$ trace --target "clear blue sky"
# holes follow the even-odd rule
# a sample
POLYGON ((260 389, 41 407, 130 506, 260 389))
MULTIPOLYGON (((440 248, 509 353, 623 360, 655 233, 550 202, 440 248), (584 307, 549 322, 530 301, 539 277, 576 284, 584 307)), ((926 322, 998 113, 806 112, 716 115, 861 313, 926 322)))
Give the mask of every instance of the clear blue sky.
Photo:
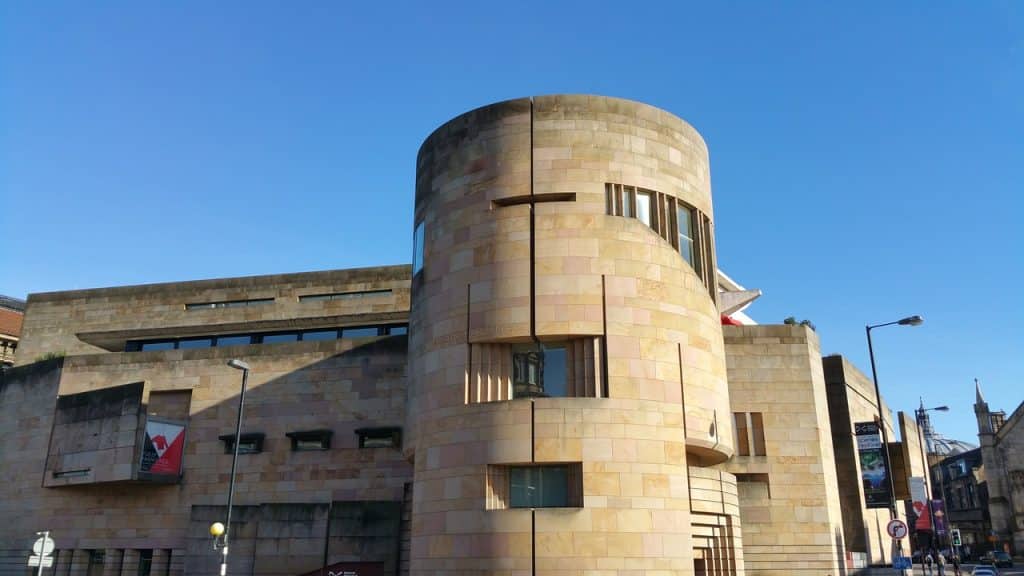
POLYGON ((456 114, 496 100, 547 93, 596 93, 636 99, 670 110, 695 125, 710 145, 719 263, 737 281, 765 292, 749 313, 764 324, 792 315, 816 322, 824 353, 843 353, 869 372, 863 326, 919 312, 928 320, 923 327, 879 329, 875 342, 883 392, 896 409, 912 410, 921 394, 929 405, 949 403, 954 411, 934 418, 938 431, 974 442, 973 378, 979 377, 992 407, 1013 410, 1024 397, 1024 306, 1019 295, 1024 279, 1024 4, 1018 2, 694 3, 592 2, 336 2, 3 2, 0 11, 0 293, 21 297, 40 291, 410 262, 415 153, 430 130, 456 114))

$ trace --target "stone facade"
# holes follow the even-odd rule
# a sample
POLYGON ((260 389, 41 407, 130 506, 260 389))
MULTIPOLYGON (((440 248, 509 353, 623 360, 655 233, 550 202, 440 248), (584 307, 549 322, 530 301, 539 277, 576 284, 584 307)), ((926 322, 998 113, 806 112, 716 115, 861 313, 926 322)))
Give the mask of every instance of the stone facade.
POLYGON ((35 531, 52 529, 59 550, 58 564, 67 561, 72 574, 86 574, 89 562, 119 563, 147 554, 145 560, 168 565, 172 574, 200 573, 216 562, 206 530, 212 518, 222 519, 231 457, 221 436, 233 435, 241 373, 225 365, 229 358, 242 358, 251 365, 243 432, 263 434, 262 452, 240 455, 230 570, 266 574, 303 574, 327 563, 376 562, 385 568, 396 565, 404 487, 412 480, 412 467, 398 448, 361 448, 357 429, 401 426, 404 418, 407 336, 393 335, 158 351, 111 351, 75 340, 88 333, 95 342, 120 344, 135 338, 185 338, 203 329, 206 334, 318 329, 328 326, 404 326, 408 299, 408 266, 60 293, 30 297, 27 327, 30 355, 54 349, 71 352, 61 360, 26 365, 6 371, 0 391, 0 449, 4 491, 0 504, 0 566, 23 565, 35 531), (182 476, 156 481, 140 479, 141 433, 129 426, 159 417, 187 422, 182 476), (330 450, 296 451, 287 433, 313 430, 332 431, 330 450), (274 297, 269 304, 237 309, 186 310, 183 304, 255 297, 274 297), (79 409, 80 418, 64 417, 60 402, 78 395, 97 397, 103 393, 108 398, 79 409), (300 294, 371 293, 341 300, 298 300, 300 294), (138 396, 111 399, 110 392, 136 382, 138 396), (120 416, 110 417, 108 407, 115 399, 126 407, 120 416))
MULTIPOLYGON (((885 532, 892 513, 886 508, 867 508, 853 425, 859 422, 877 422, 879 413, 872 381, 844 357, 833 355, 822 358, 827 394, 837 479, 839 479, 839 493, 843 514, 843 531, 846 536, 846 548, 849 553, 866 555, 867 563, 874 565, 889 564, 895 551, 891 545, 893 541, 885 532)), ((903 452, 903 446, 895 442, 897 436, 892 413, 883 401, 882 412, 890 440, 890 456, 903 452)), ((906 522, 905 510, 901 503, 897 508, 899 517, 906 522)), ((909 547, 902 552, 909 556, 909 547)))
MULTIPOLYGON (((731 409, 735 419, 757 414, 762 425, 749 428, 749 438, 741 443, 740 453, 720 467, 736 476, 738 481, 743 537, 743 552, 748 574, 768 575, 846 573, 842 515, 832 442, 828 402, 817 336, 811 329, 803 326, 777 325, 773 326, 724 326, 731 409)), ((737 434, 748 435, 748 426, 734 426, 737 434)))
MULTIPOLYGON (((712 554, 694 543, 689 470, 725 460, 732 452, 723 344, 717 307, 703 280, 667 239, 639 219, 609 214, 611 185, 618 184, 658 193, 649 196, 674 207, 677 200, 709 217, 711 208, 706 146, 694 130, 674 116, 640 103, 590 96, 552 96, 502 102, 461 115, 435 131, 421 147, 418 162, 415 221, 424 231, 422 270, 414 270, 410 344, 415 466, 412 548, 412 574, 519 573, 523 571, 570 576, 603 569, 608 574, 708 571, 742 572, 735 508, 702 511, 716 527, 712 554), (548 463, 580 466, 583 498, 566 509, 519 509, 500 498, 491 507, 488 494, 503 491, 503 467, 538 468, 548 463), (581 385, 570 394, 518 394, 514 363, 517 350, 534 350, 539 357, 563 346, 581 385)), ((701 488, 720 496, 735 484, 731 477, 717 474, 701 488)), ((627 195, 625 215, 637 210, 627 195)))
POLYGON ((988 495, 988 509, 993 534, 999 547, 1011 553, 1021 553, 1024 549, 1024 403, 1020 404, 1008 418, 1003 412, 991 412, 978 384, 976 388, 976 402, 974 408, 978 423, 978 433, 983 469, 983 475, 988 495))
POLYGON ((230 532, 229 573, 308 575, 313 573, 597 576, 844 574, 856 549, 881 563, 885 511, 865 510, 851 433, 852 423, 874 417, 863 376, 844 361, 821 363, 816 335, 802 326, 724 326, 760 293, 725 280, 728 299, 719 293, 707 148, 695 129, 667 112, 636 102, 592 96, 547 96, 502 102, 460 115, 427 137, 417 158, 413 265, 36 294, 30 297, 16 367, 4 373, 0 393, 0 574, 20 574, 36 530, 51 529, 57 544, 57 574, 213 574, 219 559, 206 529, 224 518, 233 443, 242 444, 230 532), (151 468, 166 444, 154 425, 185 427, 181 474, 151 468), (232 358, 250 364, 242 434, 234 436, 242 375, 226 363, 232 358))

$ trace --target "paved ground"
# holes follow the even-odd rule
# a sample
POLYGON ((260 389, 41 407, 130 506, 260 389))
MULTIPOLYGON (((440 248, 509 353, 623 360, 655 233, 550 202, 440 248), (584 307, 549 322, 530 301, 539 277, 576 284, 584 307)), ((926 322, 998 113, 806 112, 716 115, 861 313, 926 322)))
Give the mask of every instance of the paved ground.
MULTIPOLYGON (((1017 575, 1024 576, 1024 565, 1017 563, 1014 568, 997 568, 999 576, 1013 576, 1017 575)), ((976 564, 964 564, 961 569, 961 576, 970 576, 976 564)), ((920 566, 916 565, 913 574, 919 576, 926 574, 920 566)), ((945 576, 954 576, 954 572, 950 566, 945 571, 945 576)), ((932 576, 937 576, 937 571, 933 568, 931 572, 932 576)))

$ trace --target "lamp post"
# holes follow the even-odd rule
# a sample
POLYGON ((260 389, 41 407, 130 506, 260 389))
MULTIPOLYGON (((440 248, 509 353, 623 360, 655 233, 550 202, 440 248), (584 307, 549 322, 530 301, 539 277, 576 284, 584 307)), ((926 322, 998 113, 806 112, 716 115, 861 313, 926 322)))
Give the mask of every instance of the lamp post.
POLYGON ((919 434, 919 444, 925 477, 926 493, 926 505, 928 509, 932 538, 936 539, 936 526, 932 504, 931 469, 926 454, 927 443, 931 436, 930 432, 925 435, 925 423, 927 419, 927 412, 932 411, 938 411, 945 412, 949 411, 949 407, 944 405, 930 408, 925 408, 923 402, 923 398, 920 398, 920 403, 919 408, 915 410, 916 421, 919 434))
POLYGON ((220 576, 226 576, 229 545, 230 526, 237 461, 240 439, 247 379, 250 367, 246 362, 238 359, 231 359, 227 364, 231 367, 242 371, 242 379, 236 424, 236 430, 233 443, 233 452, 227 503, 226 519, 223 525, 217 522, 210 526, 210 532, 215 538, 214 548, 218 547, 216 540, 217 536, 222 536, 220 547, 222 551, 222 560, 220 570, 220 576))
MULTIPOLYGON (((889 453, 889 447, 888 434, 883 415, 882 403, 871 336, 871 331, 876 328, 893 325, 910 326, 917 326, 923 323, 923 318, 918 315, 912 315, 896 321, 866 326, 866 334, 876 398, 879 425, 882 435, 883 451, 882 451, 889 481, 890 497, 890 519, 897 519, 898 515, 893 474, 889 453)), ((902 547, 900 539, 896 539, 896 550, 902 557, 902 547)))

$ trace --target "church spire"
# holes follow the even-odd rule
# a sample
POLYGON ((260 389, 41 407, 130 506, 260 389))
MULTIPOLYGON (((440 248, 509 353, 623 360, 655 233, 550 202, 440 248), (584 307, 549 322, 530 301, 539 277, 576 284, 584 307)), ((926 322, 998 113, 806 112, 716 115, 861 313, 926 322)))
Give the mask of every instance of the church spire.
POLYGON ((981 390, 979 380, 975 377, 976 393, 976 405, 981 405, 986 403, 981 390))

